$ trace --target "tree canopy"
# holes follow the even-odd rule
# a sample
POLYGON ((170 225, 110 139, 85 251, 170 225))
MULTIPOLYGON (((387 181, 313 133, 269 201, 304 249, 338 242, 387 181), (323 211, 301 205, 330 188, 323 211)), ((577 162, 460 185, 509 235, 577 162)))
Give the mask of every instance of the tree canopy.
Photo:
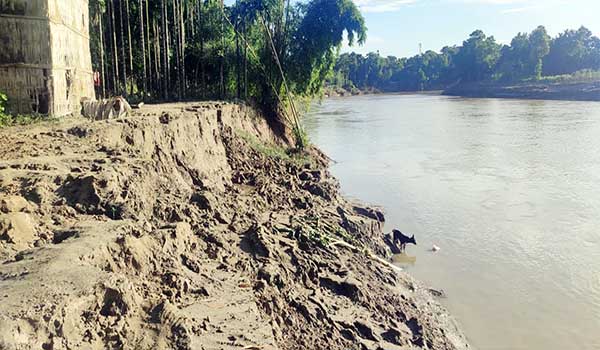
POLYGON ((577 30, 567 30, 561 34, 550 43, 550 49, 547 56, 543 58, 543 71, 544 75, 552 75, 569 74, 584 69, 600 69, 600 39, 594 36, 590 30, 584 27, 582 27, 577 30))
POLYGON ((301 2, 286 0, 239 0, 227 7, 222 0, 91 0, 89 4, 92 20, 90 29, 93 67, 101 74, 101 83, 97 88, 102 96, 122 94, 135 98, 157 100, 176 100, 204 98, 229 98, 254 99, 260 104, 273 110, 280 108, 288 95, 310 95, 318 92, 332 69, 345 36, 349 44, 365 42, 366 29, 363 17, 352 0, 309 0, 301 2))
POLYGON ((582 70, 600 70, 600 40, 584 27, 577 30, 568 30, 553 39, 548 34, 544 26, 539 26, 530 33, 519 33, 514 37, 509 45, 502 45, 496 42, 493 36, 487 36, 482 30, 476 30, 459 46, 446 46, 440 52, 428 51, 410 58, 382 57, 377 52, 364 55, 353 53, 344 53, 338 59, 333 73, 329 78, 328 83, 350 89, 378 89, 384 91, 412 91, 442 89, 457 83, 480 82, 517 82, 525 80, 539 80, 545 76, 575 73, 582 70))

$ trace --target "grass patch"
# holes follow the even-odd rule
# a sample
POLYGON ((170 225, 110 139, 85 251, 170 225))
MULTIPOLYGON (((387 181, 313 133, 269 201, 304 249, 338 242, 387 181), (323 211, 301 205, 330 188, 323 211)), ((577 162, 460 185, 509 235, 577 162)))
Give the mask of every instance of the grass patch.
POLYGON ((13 126, 18 125, 28 125, 45 121, 53 121, 58 120, 51 117, 39 114, 34 114, 20 115, 22 114, 13 115, 5 113, 8 103, 8 98, 5 93, 0 92, 0 128, 13 126))
POLYGON ((560 75, 554 76, 544 76, 538 80, 528 80, 528 82, 545 83, 551 84, 566 83, 584 83, 600 81, 600 71, 590 70, 581 70, 571 74, 560 75))
POLYGON ((357 240, 345 230, 344 230, 340 227, 336 227, 335 234, 347 243, 354 245, 357 245, 357 240))
POLYGON ((254 150, 268 157, 277 159, 293 163, 297 165, 312 164, 312 160, 310 156, 303 152, 295 148, 281 146, 274 144, 268 144, 261 141, 253 135, 245 131, 238 129, 235 130, 236 135, 245 140, 250 146, 254 150))
POLYGON ((51 121, 52 122, 57 121, 58 119, 44 115, 39 114, 21 115, 22 114, 16 115, 11 115, 0 113, 0 128, 22 125, 29 125, 38 123, 51 121))
POLYGON ((339 240, 356 247, 360 247, 362 244, 354 237, 351 234, 335 223, 322 220, 317 216, 303 216, 294 218, 297 222, 292 232, 298 236, 304 237, 313 242, 323 246, 328 246, 332 243, 339 240))

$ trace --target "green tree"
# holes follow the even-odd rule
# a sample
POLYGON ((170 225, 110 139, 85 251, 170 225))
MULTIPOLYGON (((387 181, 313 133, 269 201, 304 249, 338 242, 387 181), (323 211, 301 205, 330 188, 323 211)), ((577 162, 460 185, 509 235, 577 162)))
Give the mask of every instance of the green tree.
POLYGON ((470 36, 463 44, 456 57, 455 63, 458 71, 462 79, 467 82, 480 81, 491 78, 493 72, 500 55, 500 45, 497 44, 493 36, 487 37, 481 30, 473 31, 470 36))
POLYGON ((529 35, 526 33, 518 33, 512 40, 510 46, 504 45, 501 50, 501 55, 496 67, 496 71, 504 81, 513 81, 524 78, 528 75, 529 71, 530 45, 529 35))
POLYGON ((544 59, 544 66, 543 71, 544 75, 552 75, 569 74, 584 69, 600 69, 600 39, 594 36, 590 30, 584 27, 582 27, 577 30, 567 30, 561 34, 551 42, 549 53, 544 59))
POLYGON ((350 46, 357 42, 362 45, 366 39, 366 27, 361 13, 351 0, 311 0, 304 10, 302 8, 303 15, 292 35, 294 39, 290 44, 290 63, 287 67, 291 78, 294 83, 294 91, 299 94, 314 94, 320 90, 328 74, 332 69, 335 63, 335 59, 343 40, 345 32, 350 46))
POLYGON ((543 63, 543 58, 549 53, 550 49, 550 43, 551 39, 546 30, 544 26, 538 26, 529 36, 529 41, 530 47, 529 54, 530 66, 533 67, 533 75, 536 79, 540 79, 542 75, 543 63))

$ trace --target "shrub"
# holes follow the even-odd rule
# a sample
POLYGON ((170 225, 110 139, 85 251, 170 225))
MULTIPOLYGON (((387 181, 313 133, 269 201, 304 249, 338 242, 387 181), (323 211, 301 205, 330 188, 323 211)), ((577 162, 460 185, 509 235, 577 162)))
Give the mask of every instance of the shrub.
POLYGON ((600 71, 585 69, 587 70, 581 70, 571 74, 560 75, 554 76, 546 76, 541 78, 538 82, 547 83, 576 83, 593 82, 600 81, 600 71))
POLYGON ((27 125, 44 121, 54 121, 55 119, 39 114, 29 114, 21 115, 23 114, 11 115, 6 112, 6 108, 8 100, 7 96, 3 93, 0 92, 0 128, 5 127, 16 125, 27 125))
POLYGON ((1 92, 0 93, 0 127, 2 127, 10 124, 11 119, 10 116, 9 116, 4 113, 5 111, 5 107, 8 100, 6 95, 1 92))
POLYGON ((0 115, 3 114, 4 114, 6 104, 8 100, 7 96, 4 93, 0 92, 0 115))

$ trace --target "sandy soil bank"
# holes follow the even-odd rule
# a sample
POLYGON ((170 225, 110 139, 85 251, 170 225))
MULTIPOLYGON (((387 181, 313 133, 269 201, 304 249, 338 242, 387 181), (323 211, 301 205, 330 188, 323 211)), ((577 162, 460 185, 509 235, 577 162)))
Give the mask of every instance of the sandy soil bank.
POLYGON ((58 123, 0 130, 0 342, 0 349, 427 349, 469 349, 455 322, 426 289, 411 277, 373 258, 390 256, 382 234, 384 216, 379 210, 351 203, 339 195, 337 181, 328 174, 326 157, 314 148, 303 154, 287 154, 287 146, 251 108, 232 104, 206 103, 150 106, 125 119, 97 122, 72 117, 58 123))

